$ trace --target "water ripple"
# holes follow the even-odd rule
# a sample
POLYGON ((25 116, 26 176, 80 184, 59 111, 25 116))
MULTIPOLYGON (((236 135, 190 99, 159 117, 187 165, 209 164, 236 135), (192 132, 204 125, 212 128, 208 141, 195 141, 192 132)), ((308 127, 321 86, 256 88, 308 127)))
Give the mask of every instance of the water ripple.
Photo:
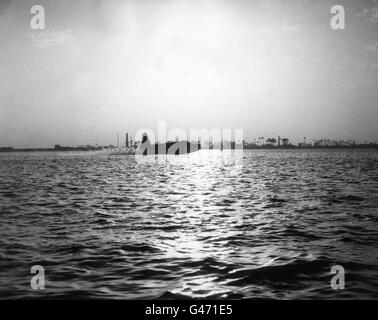
POLYGON ((144 299, 221 298, 378 298, 378 286, 378 152, 366 150, 306 150, 252 150, 244 151, 242 169, 235 175, 232 163, 226 162, 218 155, 204 160, 195 154, 142 163, 129 156, 112 156, 101 153, 0 153, 0 265, 1 277, 0 296, 7 298, 139 298, 144 299), (30 267, 38 264, 44 266, 46 274, 46 290, 37 293, 30 289, 30 267), (330 286, 330 268, 337 263, 346 269, 346 291, 333 291, 330 286))

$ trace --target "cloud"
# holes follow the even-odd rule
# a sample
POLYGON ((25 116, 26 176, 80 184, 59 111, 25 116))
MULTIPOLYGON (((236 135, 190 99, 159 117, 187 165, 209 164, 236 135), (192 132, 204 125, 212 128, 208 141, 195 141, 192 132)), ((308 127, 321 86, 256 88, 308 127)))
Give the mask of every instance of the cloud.
POLYGON ((360 59, 356 57, 350 56, 345 56, 335 65, 335 69, 340 69, 344 70, 351 69, 366 69, 370 67, 364 62, 360 59))
POLYGON ((0 16, 9 6, 11 1, 9 0, 0 0, 0 16))
POLYGON ((292 32, 299 31, 300 27, 299 25, 293 25, 283 24, 283 25, 279 27, 280 32, 281 31, 288 32, 292 32))
POLYGON ((378 22, 378 7, 374 7, 371 11, 371 15, 369 20, 374 22, 378 22))
POLYGON ((31 34, 31 39, 34 46, 42 48, 54 46, 60 46, 64 45, 70 41, 73 38, 71 30, 65 30, 63 31, 46 31, 36 32, 31 34))
POLYGON ((376 23, 378 23, 378 7, 373 7, 371 8, 364 8, 364 9, 361 14, 357 14, 357 17, 364 17, 369 21, 376 23))
POLYGON ((374 52, 378 53, 378 42, 377 42, 373 44, 370 44, 368 47, 367 45, 367 49, 368 49, 374 52))

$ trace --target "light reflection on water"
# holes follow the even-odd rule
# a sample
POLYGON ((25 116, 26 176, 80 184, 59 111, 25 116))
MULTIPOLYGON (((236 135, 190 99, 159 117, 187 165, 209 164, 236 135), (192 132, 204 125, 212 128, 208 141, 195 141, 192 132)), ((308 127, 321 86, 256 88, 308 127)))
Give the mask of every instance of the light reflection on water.
POLYGON ((217 151, 202 151, 188 155, 135 158, 128 156, 93 153, 0 153, 0 268, 2 273, 1 297, 102 298, 178 298, 183 297, 206 298, 324 298, 377 297, 378 243, 377 209, 378 205, 378 154, 371 150, 329 150, 245 151, 230 155, 217 151), (348 272, 347 289, 341 293, 330 290, 330 269, 333 264, 342 264, 348 272), (47 281, 45 293, 37 293, 30 290, 30 267, 36 264, 45 265, 47 281))

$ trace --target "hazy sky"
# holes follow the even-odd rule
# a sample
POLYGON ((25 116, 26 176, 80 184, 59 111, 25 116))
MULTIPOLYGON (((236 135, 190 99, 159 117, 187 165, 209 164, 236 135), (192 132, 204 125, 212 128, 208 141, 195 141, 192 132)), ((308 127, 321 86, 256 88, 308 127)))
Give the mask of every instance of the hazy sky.
POLYGON ((134 132, 141 128, 157 129, 157 120, 165 120, 171 128, 179 127, 187 130, 205 128, 242 128, 247 139, 280 135, 297 141, 305 136, 309 139, 327 137, 378 141, 378 0, 363 1, 267 0, 262 1, 240 0, 145 0, 133 1, 109 0, 19 1, 0 0, 0 145, 13 147, 94 144, 115 143, 114 133, 134 132), (330 7, 336 4, 344 4, 346 11, 346 30, 332 30, 330 26, 330 7), (30 28, 30 8, 35 4, 44 5, 46 12, 46 30, 35 31, 30 28))

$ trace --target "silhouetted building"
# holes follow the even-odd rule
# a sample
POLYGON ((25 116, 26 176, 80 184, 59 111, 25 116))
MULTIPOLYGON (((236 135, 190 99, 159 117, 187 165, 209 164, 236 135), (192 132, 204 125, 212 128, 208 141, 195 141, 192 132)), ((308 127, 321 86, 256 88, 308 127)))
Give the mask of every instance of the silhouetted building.
POLYGON ((265 145, 268 146, 276 146, 277 144, 277 140, 274 138, 268 138, 266 141, 265 145))

